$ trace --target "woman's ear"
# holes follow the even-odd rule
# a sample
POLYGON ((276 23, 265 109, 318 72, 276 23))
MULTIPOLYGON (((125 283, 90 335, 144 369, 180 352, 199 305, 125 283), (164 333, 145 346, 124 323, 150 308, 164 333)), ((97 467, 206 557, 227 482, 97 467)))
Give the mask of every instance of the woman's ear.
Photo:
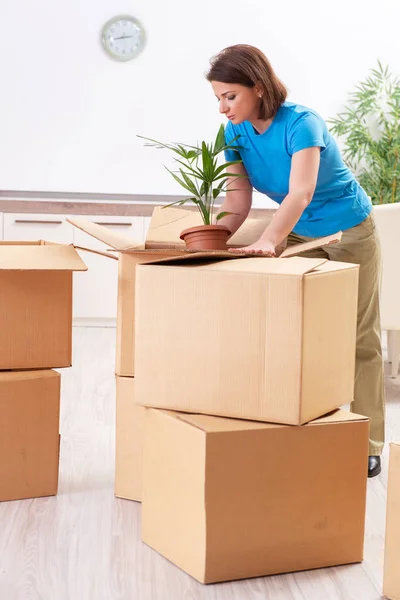
POLYGON ((255 86, 255 90, 258 97, 261 98, 262 98, 263 94, 263 91, 261 86, 257 84, 255 86))

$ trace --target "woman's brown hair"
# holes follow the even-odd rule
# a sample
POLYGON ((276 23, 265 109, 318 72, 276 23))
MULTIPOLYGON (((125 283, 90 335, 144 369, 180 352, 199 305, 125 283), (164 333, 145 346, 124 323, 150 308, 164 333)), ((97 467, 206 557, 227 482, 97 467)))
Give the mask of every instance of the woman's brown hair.
POLYGON ((263 53, 258 49, 249 45, 240 44, 225 48, 210 60, 211 67, 206 76, 208 82, 215 81, 238 84, 251 88, 257 85, 262 93, 259 117, 261 119, 268 119, 274 117, 279 108, 286 99, 287 95, 287 89, 276 75, 269 61, 263 53))

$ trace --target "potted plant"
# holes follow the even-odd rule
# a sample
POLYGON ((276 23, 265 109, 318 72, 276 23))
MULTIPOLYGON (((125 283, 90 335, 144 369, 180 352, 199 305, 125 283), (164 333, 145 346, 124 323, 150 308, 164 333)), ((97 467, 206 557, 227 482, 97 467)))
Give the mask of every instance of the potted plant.
POLYGON ((350 104, 332 121, 331 133, 344 137, 344 158, 370 197, 374 206, 375 220, 381 241, 382 251, 383 272, 381 288, 381 328, 388 331, 388 348, 389 360, 392 364, 392 376, 397 377, 400 360, 400 288, 398 282, 400 246, 399 232, 400 228, 400 80, 389 73, 388 67, 383 67, 378 61, 378 69, 371 69, 371 75, 356 86, 356 90, 350 95, 350 104))
POLYGON ((188 202, 193 202, 201 214, 203 225, 183 230, 180 237, 185 241, 187 249, 196 250, 225 250, 231 232, 228 228, 218 223, 221 218, 232 213, 224 211, 214 215, 215 203, 219 195, 226 190, 226 185, 229 178, 242 177, 244 175, 228 172, 229 166, 243 162, 240 160, 218 163, 218 156, 227 149, 238 147, 233 145, 238 136, 233 139, 229 144, 225 144, 224 126, 221 125, 213 143, 202 142, 195 146, 175 143, 167 144, 142 136, 137 136, 148 141, 146 145, 169 149, 176 155, 173 159, 179 164, 177 172, 166 168, 176 181, 191 195, 186 198, 172 203, 166 206, 182 205, 188 202))

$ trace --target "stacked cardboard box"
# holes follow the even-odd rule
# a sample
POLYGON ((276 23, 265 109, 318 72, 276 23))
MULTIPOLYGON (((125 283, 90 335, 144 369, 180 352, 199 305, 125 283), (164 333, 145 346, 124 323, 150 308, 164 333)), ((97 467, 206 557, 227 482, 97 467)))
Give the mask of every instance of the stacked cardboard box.
MULTIPOLYGON (((240 257, 227 253, 185 253, 179 241, 179 232, 191 223, 187 211, 156 211, 145 246, 125 240, 111 240, 101 228, 80 222, 73 223, 119 251, 119 301, 117 323, 117 424, 116 495, 143 500, 143 540, 177 565, 204 583, 362 561, 368 448, 368 419, 336 409, 353 398, 358 275, 358 266, 294 256, 309 246, 288 250, 277 259, 240 257), (141 446, 144 439, 144 458, 141 462, 141 446)), ((242 234, 239 246, 251 243, 260 233, 259 229, 254 236, 242 234)), ((256 223, 263 230, 267 223, 256 223)))
MULTIPOLYGON (((118 296, 117 319, 116 362, 115 368, 116 378, 116 432, 115 495, 120 498, 141 501, 142 495, 142 459, 144 408, 134 402, 135 370, 135 306, 136 268, 139 264, 163 258, 183 256, 184 246, 178 235, 185 228, 201 223, 200 215, 196 212, 174 208, 163 209, 157 206, 154 210, 145 243, 109 230, 105 227, 82 219, 67 219, 70 223, 90 236, 104 243, 109 249, 118 252, 118 296)), ((261 234, 273 216, 273 211, 266 211, 265 217, 256 219, 250 218, 231 239, 230 246, 237 247, 251 243, 261 234)), ((110 259, 110 254, 104 253, 110 259)))
POLYGON ((58 483, 60 383, 60 374, 50 369, 71 366, 72 354, 72 272, 87 269, 73 246, 60 245, 39 241, 35 242, 0 242, 0 328, 1 332, 0 355, 0 501, 37 497, 57 494, 58 483))
POLYGON ((358 562, 363 556, 365 498, 367 477, 368 423, 365 419, 340 410, 304 426, 275 425, 258 422, 148 409, 146 415, 142 517, 142 538, 144 542, 201 582, 208 583, 358 562))
POLYGON ((205 255, 181 257, 139 265, 136 274, 136 402, 149 408, 146 418, 143 483, 142 540, 200 581, 205 583, 362 561, 368 448, 368 419, 335 409, 353 399, 358 277, 358 266, 298 257, 272 259, 254 258, 226 258, 205 255))

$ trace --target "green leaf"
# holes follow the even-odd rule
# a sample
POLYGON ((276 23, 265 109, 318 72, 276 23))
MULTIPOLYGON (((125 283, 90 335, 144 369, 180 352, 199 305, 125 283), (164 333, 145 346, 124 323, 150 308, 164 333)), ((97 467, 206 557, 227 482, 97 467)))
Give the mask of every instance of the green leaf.
POLYGON ((204 176, 205 180, 209 181, 209 183, 212 179, 212 169, 213 165, 212 160, 212 155, 206 143, 203 140, 202 145, 202 159, 204 176))
POLYGON ((224 211, 216 215, 216 221, 217 221, 226 216, 231 215, 238 215, 238 213, 235 213, 227 211, 224 211))
POLYGON ((197 199, 193 198, 185 198, 185 199, 173 202, 166 205, 162 206, 163 209, 166 208, 174 206, 180 206, 185 204, 186 202, 190 201, 194 201, 197 199))
POLYGON ((199 178, 203 178, 203 174, 200 170, 193 167, 192 164, 188 164, 178 159, 174 159, 177 163, 181 165, 190 172, 191 175, 199 178))
POLYGON ((180 169, 180 172, 182 177, 186 184, 187 188, 191 191, 194 196, 198 196, 198 191, 196 186, 194 183, 187 174, 182 170, 184 169, 180 169))
POLYGON ((214 178, 214 181, 217 181, 223 178, 225 179, 232 178, 248 178, 248 175, 246 174, 242 174, 230 173, 226 172, 214 178))
POLYGON ((214 156, 220 153, 222 148, 225 146, 225 129, 223 125, 221 125, 219 129, 215 140, 213 154, 214 156))
POLYGON ((207 206, 201 198, 198 198, 198 200, 197 205, 202 217, 203 221, 205 225, 210 225, 211 223, 211 215, 209 210, 207 210, 207 206))
POLYGON ((181 179, 174 173, 169 169, 166 167, 165 167, 167 170, 179 184, 183 187, 188 191, 192 193, 192 190, 190 186, 189 186, 181 179))
POLYGON ((222 182, 220 182, 218 186, 214 188, 212 192, 213 200, 215 201, 217 197, 218 197, 223 190, 225 183, 223 180, 222 182))
POLYGON ((217 176, 224 170, 233 165, 237 164, 241 164, 243 162, 240 160, 236 160, 238 161, 230 161, 223 164, 217 167, 214 172, 214 175, 217 176))

